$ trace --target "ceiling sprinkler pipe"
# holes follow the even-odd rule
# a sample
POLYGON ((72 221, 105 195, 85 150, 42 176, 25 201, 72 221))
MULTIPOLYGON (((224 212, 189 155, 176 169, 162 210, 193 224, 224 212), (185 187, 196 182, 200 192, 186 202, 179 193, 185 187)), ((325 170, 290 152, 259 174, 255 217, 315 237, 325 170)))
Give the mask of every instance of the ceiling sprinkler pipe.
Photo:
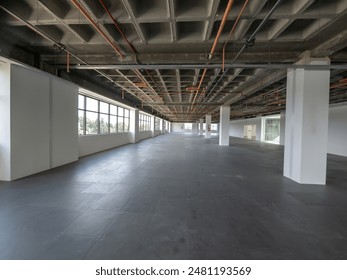
MULTIPOLYGON (((221 24, 219 28, 208 57, 209 60, 212 59, 217 44, 226 22, 231 9, 234 1, 233 0, 229 0, 222 19, 221 24)), ((199 85, 195 95, 194 96, 191 108, 189 109, 192 109, 195 102, 200 89, 206 74, 207 70, 206 67, 200 79, 199 85)))
MULTIPOLYGON (((249 44, 253 42, 254 45, 256 35, 268 20, 273 13, 283 0, 278 0, 271 9, 261 22, 253 33, 247 38, 245 43, 241 49, 234 58, 232 62, 230 63, 232 64, 236 61, 239 56, 249 44)), ((209 92, 207 96, 203 102, 199 107, 200 109, 209 97, 210 95, 216 87, 228 72, 229 68, 227 68, 220 77, 217 82, 209 92)))

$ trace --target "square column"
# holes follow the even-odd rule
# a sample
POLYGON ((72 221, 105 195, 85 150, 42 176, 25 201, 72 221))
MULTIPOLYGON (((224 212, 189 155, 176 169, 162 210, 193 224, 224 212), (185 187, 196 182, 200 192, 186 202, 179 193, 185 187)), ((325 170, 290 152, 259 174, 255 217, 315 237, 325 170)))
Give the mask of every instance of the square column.
POLYGON ((199 135, 203 135, 203 119, 200 119, 200 124, 199 135))
MULTIPOLYGON (((329 94, 330 70, 290 69, 288 69, 287 80, 286 114, 284 164, 284 176, 303 184, 316 184, 325 185, 326 181, 327 147, 328 120, 329 106, 329 94)), ((328 58, 305 58, 297 63, 304 64, 312 64, 327 65, 331 63, 328 58)))
POLYGON ((192 123, 192 134, 196 134, 198 130, 198 125, 196 123, 192 123))
POLYGON ((222 146, 229 146, 229 139, 230 119, 230 105, 224 105, 220 107, 220 114, 219 133, 219 145, 222 146))
POLYGON ((151 127, 152 137, 156 136, 155 135, 155 122, 156 118, 157 117, 153 116, 151 118, 151 127))
POLYGON ((205 134, 205 138, 211 138, 211 115, 209 114, 207 115, 206 116, 206 123, 205 134))
POLYGON ((161 123, 161 134, 165 134, 165 122, 162 118, 161 123))
POLYGON ((130 110, 130 142, 132 143, 136 143, 138 142, 139 132, 139 110, 137 109, 132 109, 134 110, 130 110))
POLYGON ((199 125, 199 121, 196 121, 196 126, 197 130, 196 131, 197 135, 199 135, 199 130, 200 132, 199 125))

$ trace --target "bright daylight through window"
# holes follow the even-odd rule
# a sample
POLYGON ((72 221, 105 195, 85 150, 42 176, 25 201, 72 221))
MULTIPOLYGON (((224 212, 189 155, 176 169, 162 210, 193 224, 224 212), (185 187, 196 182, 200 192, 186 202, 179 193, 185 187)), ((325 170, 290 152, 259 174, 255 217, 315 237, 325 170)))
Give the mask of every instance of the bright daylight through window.
POLYGON ((129 132, 129 125, 130 111, 127 109, 89 97, 83 95, 79 95, 78 102, 79 111, 78 112, 78 119, 79 135, 101 134, 114 133, 129 132))

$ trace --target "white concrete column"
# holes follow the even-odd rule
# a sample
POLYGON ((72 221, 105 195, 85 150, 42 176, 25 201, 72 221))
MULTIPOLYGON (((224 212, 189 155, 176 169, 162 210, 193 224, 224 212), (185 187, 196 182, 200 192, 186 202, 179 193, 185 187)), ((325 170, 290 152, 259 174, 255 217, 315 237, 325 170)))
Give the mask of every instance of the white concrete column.
POLYGON ((219 133, 219 145, 224 146, 229 146, 229 139, 230 119, 230 105, 224 105, 220 107, 220 114, 219 133))
POLYGON ((165 134, 165 122, 162 118, 161 121, 161 134, 165 134))
POLYGON ((152 116, 151 119, 151 127, 152 137, 156 136, 155 135, 155 121, 156 117, 154 116, 152 116))
POLYGON ((130 110, 130 136, 131 134, 130 141, 132 143, 136 143, 138 142, 139 132, 139 110, 137 109, 132 109, 134 110, 130 110))
POLYGON ((196 127, 197 129, 196 132, 198 136, 200 131, 199 126, 199 121, 196 121, 196 127))
POLYGON ((206 116, 206 121, 205 134, 205 138, 211 138, 211 115, 209 114, 207 115, 206 116))
MULTIPOLYGON (((0 125, 0 174, 0 180, 9 181, 11 180, 11 70, 9 62, 4 64, 0 62, 0 125)), ((12 112, 16 112, 14 109, 12 112)))
MULTIPOLYGON (((286 117, 285 132, 284 171, 284 176, 303 184, 319 184, 324 185, 326 181, 327 143, 329 100, 329 92, 330 70, 294 69, 289 69, 287 75, 286 117)), ((313 58, 305 57, 297 64, 330 64, 329 58, 313 58)))
POLYGON ((198 127, 196 123, 192 123, 192 134, 196 134, 198 130, 198 127))
POLYGON ((200 124, 199 135, 203 135, 203 119, 200 119, 200 124))

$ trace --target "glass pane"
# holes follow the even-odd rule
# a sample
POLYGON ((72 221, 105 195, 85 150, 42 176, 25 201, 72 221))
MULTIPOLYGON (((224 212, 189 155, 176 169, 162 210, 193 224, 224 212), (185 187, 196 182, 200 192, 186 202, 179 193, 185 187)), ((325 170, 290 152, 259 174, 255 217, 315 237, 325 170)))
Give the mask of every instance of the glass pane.
POLYGON ((85 97, 83 95, 79 95, 78 98, 78 108, 81 109, 85 109, 85 97))
POLYGON ((124 109, 120 107, 118 109, 118 116, 123 116, 124 114, 124 109))
POLYGON ((118 117, 118 132, 124 132, 124 127, 123 129, 124 126, 123 117, 118 117))
POLYGON ((112 116, 111 114, 110 119, 110 132, 113 133, 117 132, 117 116, 112 116))
POLYGON ((277 119, 273 118, 274 119, 266 119, 265 126, 265 141, 270 141, 272 142, 279 143, 280 129, 280 119, 276 118, 277 119))
POLYGON ((79 135, 84 135, 84 111, 80 110, 78 112, 78 129, 79 135))
POLYGON ((110 105, 110 114, 117 115, 117 106, 113 105, 110 105))
POLYGON ((92 111, 98 112, 98 101, 94 99, 87 97, 86 98, 86 109, 92 111))
POLYGON ((104 102, 101 102, 100 100, 100 112, 103 113, 108 114, 109 112, 109 104, 104 102))
POLYGON ((130 119, 126 118, 124 120, 124 132, 129 132, 129 120, 130 119))
POLYGON ((130 117, 130 111, 126 109, 124 109, 124 116, 128 118, 130 117))
POLYGON ((184 123, 184 129, 188 130, 192 130, 192 124, 190 123, 184 123))
POLYGON ((109 133, 108 127, 109 129, 108 115, 106 114, 100 114, 100 133, 102 134, 109 133))
POLYGON ((86 114, 86 134, 97 134, 98 132, 98 113, 90 112, 87 111, 86 114))

